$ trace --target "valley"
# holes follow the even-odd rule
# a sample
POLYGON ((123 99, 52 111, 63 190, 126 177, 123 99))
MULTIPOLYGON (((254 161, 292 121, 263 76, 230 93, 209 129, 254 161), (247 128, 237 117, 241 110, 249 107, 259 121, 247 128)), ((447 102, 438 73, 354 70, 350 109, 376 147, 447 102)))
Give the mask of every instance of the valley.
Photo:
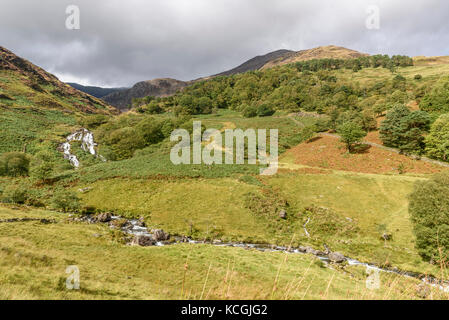
MULTIPOLYGON (((347 49, 331 46, 302 52, 281 52, 251 67, 191 82, 165 86, 163 91, 142 91, 139 97, 125 93, 131 109, 121 108, 121 112, 104 101, 69 87, 41 69, 3 49, 0 62, 0 197, 0 299, 434 299, 447 299, 448 292, 421 280, 429 277, 447 282, 447 246, 444 238, 437 249, 431 240, 423 244, 422 231, 433 240, 433 229, 420 229, 419 201, 425 201, 419 193, 421 187, 443 204, 434 211, 444 213, 444 201, 436 191, 446 188, 444 177, 447 171, 445 136, 438 135, 446 123, 449 62, 444 59, 411 58, 404 56, 370 56, 347 49), (193 121, 201 121, 203 129, 279 129, 279 171, 273 176, 258 175, 263 164, 173 164, 170 160, 170 133, 179 127, 191 133, 193 121), (161 230, 170 235, 166 246, 157 246, 151 233, 140 243, 139 234, 130 234, 123 230, 129 219, 140 222, 149 230, 161 230), (66 290, 66 268, 69 264, 78 266, 81 274, 81 290, 66 290), (379 286, 373 289, 367 285, 373 268, 381 268, 379 286), (348 258, 338 262, 319 259, 337 253, 348 258), (404 272, 416 273, 416 278, 404 276, 404 272), (292 250, 306 251, 295 255, 292 250)), ((447 223, 443 214, 435 218, 443 226, 447 223)))

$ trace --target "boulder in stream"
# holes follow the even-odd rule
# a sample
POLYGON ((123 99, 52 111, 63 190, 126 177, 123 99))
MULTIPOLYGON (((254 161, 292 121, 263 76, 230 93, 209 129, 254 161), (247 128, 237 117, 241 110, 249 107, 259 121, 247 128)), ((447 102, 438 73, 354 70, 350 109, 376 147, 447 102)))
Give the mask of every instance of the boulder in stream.
POLYGON ((152 231, 153 235, 153 239, 156 241, 164 241, 169 239, 170 237, 170 235, 162 230, 163 229, 156 229, 152 231))
POLYGON ((96 222, 105 223, 111 221, 111 217, 112 217, 111 213, 105 212, 107 213, 100 213, 95 216, 95 220, 96 222))
POLYGON ((155 241, 151 236, 143 235, 135 235, 131 243, 131 245, 146 246, 151 246, 155 245, 155 241))
POLYGON ((330 252, 328 256, 330 261, 334 262, 335 263, 342 263, 347 260, 346 259, 344 255, 338 252, 330 252))

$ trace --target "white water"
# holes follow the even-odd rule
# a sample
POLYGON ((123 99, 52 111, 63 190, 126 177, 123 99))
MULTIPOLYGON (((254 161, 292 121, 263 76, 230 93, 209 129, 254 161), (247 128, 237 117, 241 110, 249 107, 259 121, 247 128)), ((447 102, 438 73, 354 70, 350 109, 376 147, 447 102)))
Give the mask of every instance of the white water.
MULTIPOLYGON (((76 141, 81 141, 81 149, 95 156, 98 156, 95 149, 97 145, 94 141, 93 133, 83 127, 82 129, 78 130, 71 134, 66 138, 66 142, 61 144, 61 148, 64 155, 64 158, 69 160, 72 165, 76 168, 79 168, 80 163, 77 157, 73 154, 71 154, 71 142, 76 141)), ((105 158, 100 155, 99 157, 105 162, 105 158)))

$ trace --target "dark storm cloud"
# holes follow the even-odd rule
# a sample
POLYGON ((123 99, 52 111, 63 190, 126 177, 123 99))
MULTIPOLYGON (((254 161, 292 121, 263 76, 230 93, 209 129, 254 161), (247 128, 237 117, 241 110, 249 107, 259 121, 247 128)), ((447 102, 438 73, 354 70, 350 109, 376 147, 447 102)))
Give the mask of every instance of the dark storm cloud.
POLYGON ((175 0, 156 1, 80 0, 46 0, 42 1, 1 0, 0 19, 0 44, 59 76, 63 81, 76 81, 86 84, 120 86, 158 77, 171 77, 186 80, 217 73, 233 67, 254 56, 282 48, 297 50, 305 49, 321 45, 334 44, 369 53, 406 54, 411 55, 448 55, 449 37, 449 2, 433 0, 398 1, 390 0, 351 1, 335 0, 317 0, 311 1, 289 0, 175 0), (66 30, 66 7, 71 4, 79 6, 81 13, 81 30, 66 30), (368 14, 366 10, 369 5, 377 5, 380 10, 380 30, 368 30, 365 25, 368 14))

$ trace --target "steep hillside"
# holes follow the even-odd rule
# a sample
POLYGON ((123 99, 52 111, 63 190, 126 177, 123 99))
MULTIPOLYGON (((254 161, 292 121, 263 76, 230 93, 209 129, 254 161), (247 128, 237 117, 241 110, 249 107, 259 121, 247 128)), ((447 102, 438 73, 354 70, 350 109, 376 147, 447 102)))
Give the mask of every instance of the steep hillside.
POLYGON ((281 49, 267 54, 255 57, 232 69, 212 76, 212 77, 217 76, 226 76, 241 73, 247 72, 248 71, 257 70, 261 68, 268 63, 275 60, 284 58, 296 52, 289 50, 281 49))
POLYGON ((67 83, 67 84, 76 89, 80 91, 88 94, 95 97, 100 98, 101 98, 107 95, 120 90, 129 89, 125 87, 119 88, 106 88, 94 86, 84 86, 77 83, 67 83))
POLYGON ((334 58, 335 59, 349 59, 356 58, 364 56, 368 56, 368 54, 358 52, 358 51, 332 45, 327 46, 323 46, 311 49, 294 52, 291 53, 270 61, 265 64, 261 69, 265 69, 281 65, 314 59, 334 58))
POLYGON ((155 79, 136 83, 132 88, 115 92, 103 97, 103 100, 115 106, 121 110, 126 110, 131 102, 133 98, 141 98, 147 96, 153 96, 162 97, 171 95, 189 85, 189 82, 186 82, 174 79, 166 78, 159 79, 155 79))
POLYGON ((59 128, 65 128, 63 132, 76 124, 77 117, 90 114, 99 114, 108 115, 117 114, 118 110, 101 100, 79 91, 60 81, 55 76, 26 60, 17 56, 7 49, 0 47, 0 121, 1 125, 0 136, 0 152, 9 151, 20 151, 35 146, 39 143, 55 139, 59 128))

